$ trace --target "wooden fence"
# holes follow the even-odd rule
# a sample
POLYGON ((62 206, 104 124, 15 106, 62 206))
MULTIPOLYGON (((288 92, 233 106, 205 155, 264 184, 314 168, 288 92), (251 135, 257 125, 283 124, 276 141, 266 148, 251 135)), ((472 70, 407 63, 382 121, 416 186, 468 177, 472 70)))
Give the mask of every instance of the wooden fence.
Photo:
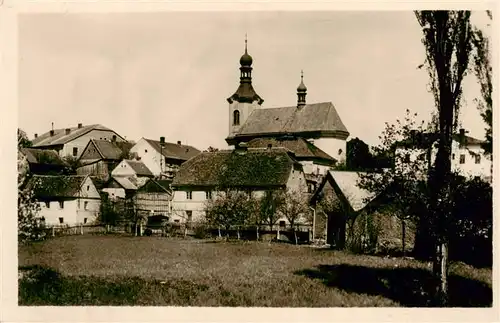
POLYGON ((284 241, 299 244, 308 244, 311 240, 312 232, 308 226, 298 226, 294 229, 275 226, 272 228, 264 226, 260 227, 252 226, 243 226, 224 228, 205 226, 200 225, 171 223, 165 226, 138 226, 137 228, 131 223, 125 222, 116 225, 94 224, 84 224, 71 226, 67 225, 56 225, 44 228, 47 237, 53 237, 73 235, 104 234, 117 234, 126 235, 149 236, 176 237, 207 239, 255 240, 268 241, 274 240, 279 241, 284 241))

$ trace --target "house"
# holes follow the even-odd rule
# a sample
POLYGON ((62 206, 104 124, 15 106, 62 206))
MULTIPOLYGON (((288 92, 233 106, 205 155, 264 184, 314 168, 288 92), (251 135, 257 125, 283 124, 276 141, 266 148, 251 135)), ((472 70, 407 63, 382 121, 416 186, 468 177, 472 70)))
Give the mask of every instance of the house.
POLYGON ((326 153, 304 138, 289 136, 282 136, 284 137, 272 138, 257 138, 253 139, 248 142, 248 148, 255 148, 282 147, 293 152, 297 160, 303 165, 304 173, 314 175, 325 175, 328 170, 336 164, 337 160, 326 153))
MULTIPOLYGON (((453 134, 451 163, 452 165, 452 171, 456 171, 461 175, 469 177, 480 177, 491 183, 492 175, 492 161, 490 157, 485 156, 481 147, 483 141, 474 138, 467 135, 465 129, 460 129, 458 134, 453 134)), ((396 159, 395 163, 396 167, 402 167, 406 164, 415 162, 419 159, 425 161, 423 167, 423 171, 427 170, 430 163, 434 163, 437 153, 437 149, 438 133, 420 132, 414 130, 408 139, 397 142, 395 152, 396 159)))
POLYGON ((82 175, 89 175, 100 180, 105 181, 109 180, 112 171, 124 158, 128 157, 127 154, 132 146, 132 144, 126 141, 120 142, 104 140, 90 139, 87 145, 83 150, 79 160, 81 166, 77 168, 77 174, 82 175))
POLYGON ((402 228, 405 224, 407 246, 411 246, 414 241, 415 229, 410 222, 406 223, 396 217, 390 210, 390 203, 383 194, 377 195, 358 186, 364 173, 348 171, 329 171, 312 196, 310 202, 315 210, 315 239, 325 239, 330 246, 341 249, 347 247, 358 251, 365 250, 371 245, 375 248, 388 245, 400 249, 402 228))
POLYGON ((122 142, 127 141, 114 131, 99 124, 85 125, 79 123, 77 127, 70 127, 63 129, 53 129, 39 136, 40 135, 35 134, 35 138, 32 140, 33 146, 32 148, 41 149, 48 149, 57 151, 61 157, 68 157, 79 158, 84 149, 87 145, 90 139, 95 139, 122 142))
POLYGON ((240 191, 244 191, 257 198, 261 198, 268 190, 290 190, 299 194, 305 194, 307 188, 302 165, 294 159, 293 153, 283 148, 253 149, 239 146, 234 150, 227 150, 212 152, 203 152, 182 164, 172 183, 174 194, 172 202, 172 220, 178 222, 185 222, 198 221, 204 217, 206 204, 208 200, 216 197, 218 191, 228 189, 240 191))
POLYGON ((136 177, 134 178, 142 177, 153 178, 154 174, 150 170, 142 161, 134 160, 122 160, 113 170, 111 173, 111 177, 136 177))
POLYGON ((148 179, 148 181, 138 189, 133 199, 137 212, 144 218, 148 218, 148 225, 155 226, 161 226, 162 223, 170 218, 170 207, 173 194, 170 188, 171 180, 162 180, 148 179))
POLYGON ((245 44, 245 53, 240 59, 240 84, 235 93, 227 99, 229 104, 228 111, 228 119, 229 133, 226 139, 227 143, 232 146, 258 138, 271 138, 278 139, 284 136, 291 136, 305 139, 317 148, 326 153, 329 157, 339 161, 345 160, 346 152, 346 140, 349 134, 332 102, 306 103, 307 89, 303 81, 303 75, 301 75, 301 82, 297 89, 297 104, 293 106, 270 108, 263 108, 263 100, 254 89, 252 83, 252 69, 253 58, 249 55, 245 44))
POLYGON ((29 148, 21 148, 20 152, 26 159, 28 163, 29 171, 34 174, 44 174, 48 175, 50 174, 54 175, 59 174, 69 174, 69 166, 59 155, 56 151, 52 150, 44 150, 29 148))
POLYGON ((140 159, 151 171, 157 178, 161 174, 168 178, 172 178, 180 165, 191 158, 199 154, 201 152, 194 147, 188 145, 184 145, 179 141, 176 143, 165 142, 165 138, 161 136, 160 141, 150 139, 142 138, 130 149, 130 152, 136 154, 140 159))
POLYGON ((35 199, 37 200, 40 206, 40 211, 39 215, 46 225, 67 225, 71 226, 81 224, 91 223, 97 219, 99 214, 101 201, 100 196, 90 177, 89 176, 67 175, 34 175, 28 182, 26 187, 33 190, 35 199))

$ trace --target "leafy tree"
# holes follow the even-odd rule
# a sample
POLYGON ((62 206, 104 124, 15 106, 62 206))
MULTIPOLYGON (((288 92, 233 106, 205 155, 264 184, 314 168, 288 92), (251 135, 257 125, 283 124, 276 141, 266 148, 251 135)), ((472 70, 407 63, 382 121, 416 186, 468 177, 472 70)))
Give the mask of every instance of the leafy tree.
POLYGON ((215 198, 207 201, 205 206, 206 218, 206 222, 211 225, 224 228, 228 230, 233 226, 241 226, 249 223, 253 217, 253 212, 255 209, 255 199, 244 192, 233 190, 226 190, 224 191, 219 191, 215 198))
POLYGON ((347 142, 347 150, 346 163, 347 169, 354 171, 359 171, 366 170, 374 168, 374 159, 371 153, 368 145, 359 138, 353 138, 347 142))
POLYGON ((273 190, 267 190, 260 201, 260 215, 261 219, 264 224, 269 225, 271 230, 278 220, 280 216, 279 213, 281 206, 284 202, 283 199, 283 193, 273 190))
POLYGON ((26 132, 19 128, 18 127, 17 133, 18 145, 18 149, 23 148, 27 148, 32 147, 32 142, 29 140, 27 135, 26 132))
POLYGON ((40 208, 38 203, 35 199, 33 189, 27 188, 26 184, 31 177, 27 161, 23 154, 18 153, 18 238, 20 243, 24 243, 30 241, 42 239, 44 237, 44 233, 40 225, 40 219, 39 214, 40 208))
POLYGON ((426 56, 425 64, 430 80, 430 88, 433 95, 438 114, 439 125, 438 130, 438 147, 436 159, 430 178, 431 196, 431 210, 433 214, 429 219, 431 223, 431 227, 436 239, 436 254, 434 262, 434 270, 438 283, 436 289, 436 298, 441 305, 446 305, 448 298, 448 231, 451 218, 451 192, 450 179, 452 175, 451 168, 451 157, 452 137, 457 125, 458 116, 462 95, 462 83, 469 66, 469 59, 472 53, 472 43, 474 32, 470 20, 471 11, 416 11, 415 14, 423 32, 422 42, 425 48, 426 56))
POLYGON ((74 174, 76 174, 77 167, 78 168, 82 166, 82 165, 79 159, 76 157, 68 155, 68 156, 63 157, 63 161, 68 165, 68 171, 74 174))
MULTIPOLYGON (((402 231, 403 252, 405 248, 405 221, 422 220, 422 226, 427 216, 428 194, 427 176, 431 157, 432 141, 427 140, 425 133, 425 122, 417 123, 414 119, 419 115, 406 110, 406 114, 403 120, 397 120, 395 124, 386 123, 386 126, 380 137, 382 143, 373 150, 380 154, 390 151, 394 162, 394 167, 384 169, 378 172, 371 172, 360 175, 359 187, 367 190, 377 196, 382 196, 390 204, 391 212, 403 222, 402 231)), ((429 240, 427 235, 417 239, 417 243, 424 243, 429 240)), ((420 232, 425 233, 425 227, 420 232)))
POLYGON ((299 220, 305 219, 310 220, 307 216, 310 215, 308 208, 308 204, 305 195, 287 190, 289 191, 280 192, 278 198, 281 202, 278 206, 279 215, 283 216, 287 219, 290 224, 292 230, 299 220))
POLYGON ((219 151, 219 149, 211 146, 209 146, 205 152, 215 152, 219 151))

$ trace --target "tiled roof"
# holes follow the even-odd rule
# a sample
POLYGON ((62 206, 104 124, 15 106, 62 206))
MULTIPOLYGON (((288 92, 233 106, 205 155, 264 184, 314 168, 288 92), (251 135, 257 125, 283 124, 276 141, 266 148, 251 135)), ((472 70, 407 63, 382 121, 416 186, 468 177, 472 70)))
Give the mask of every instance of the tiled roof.
POLYGON ((62 166, 67 166, 67 164, 62 160, 57 152, 53 150, 46 150, 30 148, 20 148, 21 152, 25 155, 29 163, 34 164, 46 164, 62 166))
POLYGON ((93 130, 97 130, 112 131, 112 130, 99 124, 92 125, 87 125, 80 128, 77 127, 67 128, 70 129, 70 133, 66 135, 66 128, 60 129, 54 129, 54 135, 50 137, 50 131, 43 134, 32 140, 33 147, 40 147, 45 146, 60 145, 65 144, 93 130))
POLYGON ((29 181, 26 188, 28 189, 32 189, 36 198, 69 197, 77 197, 84 182, 87 176, 63 175, 34 175, 29 181))
POLYGON ((135 172, 138 176, 154 176, 152 172, 149 169, 142 161, 130 160, 126 160, 126 161, 129 165, 135 172))
POLYGON ((270 134, 289 134, 312 133, 320 132, 324 134, 334 135, 347 138, 349 134, 334 106, 331 102, 322 102, 324 103, 307 104, 299 109, 295 106, 277 108, 259 109, 254 110, 235 137, 244 136, 250 136, 270 134))
POLYGON ((167 158, 179 159, 185 161, 199 154, 200 152, 199 150, 192 146, 166 142, 162 148, 159 141, 144 138, 152 147, 163 155, 167 158))
POLYGON ((225 188, 230 187, 236 188, 267 187, 284 187, 287 183, 292 168, 297 162, 293 160, 285 149, 281 148, 267 150, 259 149, 250 149, 242 152, 235 150, 229 150, 214 152, 204 152, 182 164, 173 181, 172 186, 204 186, 225 188))
POLYGON ((102 157, 104 159, 106 159, 119 160, 121 155, 122 155, 122 150, 118 145, 116 142, 112 142, 107 140, 101 140, 91 139, 91 140, 95 145, 99 153, 102 157))
POLYGON ((265 148, 270 146, 273 147, 283 147, 293 152, 298 159, 303 158, 316 158, 323 159, 332 163, 332 164, 336 162, 336 159, 332 157, 322 150, 306 140, 302 138, 256 138, 248 142, 248 148, 265 148))
POLYGON ((172 181, 170 180, 159 180, 149 179, 139 190, 139 191, 144 192, 150 192, 148 193, 154 192, 167 193, 171 194, 170 185, 172 181))

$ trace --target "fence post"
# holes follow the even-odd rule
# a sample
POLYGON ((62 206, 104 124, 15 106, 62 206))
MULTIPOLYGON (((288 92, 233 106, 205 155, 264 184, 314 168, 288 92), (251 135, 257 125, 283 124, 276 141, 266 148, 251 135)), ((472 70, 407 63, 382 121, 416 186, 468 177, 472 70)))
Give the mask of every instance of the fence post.
POLYGON ((83 234, 83 224, 81 224, 80 227, 80 232, 82 236, 83 234))
POLYGON ((185 224, 184 227, 184 240, 186 238, 187 234, 187 224, 185 224))
POLYGON ((256 238, 258 242, 259 240, 259 226, 256 226, 256 238))
POLYGON ((239 226, 237 226, 237 239, 240 240, 240 235, 239 226))
POLYGON ((52 226, 52 237, 55 237, 55 228, 56 227, 52 226))
POLYGON ((218 227, 218 234, 219 238, 221 238, 221 234, 220 227, 218 227))
POLYGON ((280 229, 278 226, 277 233, 277 240, 280 240, 280 229))

